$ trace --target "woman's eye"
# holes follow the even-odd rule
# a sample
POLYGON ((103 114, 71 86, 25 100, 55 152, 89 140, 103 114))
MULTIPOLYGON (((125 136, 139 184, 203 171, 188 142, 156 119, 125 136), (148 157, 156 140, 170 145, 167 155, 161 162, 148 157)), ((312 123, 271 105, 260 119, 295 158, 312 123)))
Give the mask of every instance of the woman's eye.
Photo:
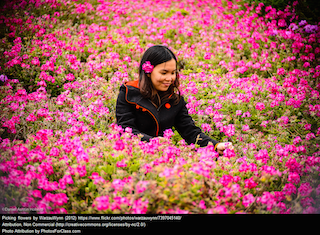
MULTIPOLYGON (((164 75, 168 74, 165 72, 160 72, 160 74, 164 75)), ((176 72, 172 72, 172 75, 176 74, 176 72)))

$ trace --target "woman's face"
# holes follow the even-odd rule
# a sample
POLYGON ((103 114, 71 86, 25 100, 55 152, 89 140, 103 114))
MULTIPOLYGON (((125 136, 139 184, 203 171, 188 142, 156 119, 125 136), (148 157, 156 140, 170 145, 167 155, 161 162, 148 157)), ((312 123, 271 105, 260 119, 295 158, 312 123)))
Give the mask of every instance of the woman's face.
POLYGON ((170 85, 175 81, 176 77, 176 62, 173 58, 171 60, 158 65, 154 67, 154 68, 150 75, 152 83, 155 89, 159 91, 167 91, 170 85))

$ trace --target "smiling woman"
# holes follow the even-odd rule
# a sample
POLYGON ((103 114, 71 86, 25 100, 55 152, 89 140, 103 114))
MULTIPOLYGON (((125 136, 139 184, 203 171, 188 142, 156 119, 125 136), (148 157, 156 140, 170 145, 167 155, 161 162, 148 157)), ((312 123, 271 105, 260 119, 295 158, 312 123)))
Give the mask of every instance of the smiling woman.
POLYGON ((172 58, 170 61, 157 65, 155 69, 150 73, 152 74, 147 74, 147 75, 151 80, 154 87, 157 91, 167 91, 169 87, 173 84, 176 78, 176 61, 172 58))
POLYGON ((141 60, 139 68, 139 80, 127 82, 121 86, 117 101, 116 112, 117 124, 125 128, 130 127, 134 134, 143 134, 142 140, 148 141, 154 137, 162 137, 165 130, 175 127, 188 144, 195 143, 199 144, 201 147, 206 146, 210 142, 214 145, 216 149, 221 155, 226 148, 233 148, 231 143, 220 143, 204 134, 199 127, 197 127, 188 112, 184 98, 180 95, 179 88, 179 75, 177 69, 177 60, 175 55, 167 46, 157 45, 147 49, 141 60))

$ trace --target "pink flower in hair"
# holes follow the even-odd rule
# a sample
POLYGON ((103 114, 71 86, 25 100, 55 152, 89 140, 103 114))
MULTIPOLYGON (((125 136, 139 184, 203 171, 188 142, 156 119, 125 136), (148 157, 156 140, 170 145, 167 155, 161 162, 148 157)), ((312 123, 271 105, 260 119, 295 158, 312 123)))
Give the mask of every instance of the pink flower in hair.
POLYGON ((145 72, 146 73, 151 73, 153 70, 154 67, 155 66, 151 65, 150 61, 146 61, 142 66, 142 68, 145 72))

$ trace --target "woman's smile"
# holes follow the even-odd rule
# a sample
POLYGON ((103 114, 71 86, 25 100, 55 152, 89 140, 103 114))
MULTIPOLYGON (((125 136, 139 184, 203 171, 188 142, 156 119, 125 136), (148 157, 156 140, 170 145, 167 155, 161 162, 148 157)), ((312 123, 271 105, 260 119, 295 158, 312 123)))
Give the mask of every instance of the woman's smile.
POLYGON ((169 83, 164 83, 162 84, 166 87, 169 87, 172 83, 171 82, 169 83))

